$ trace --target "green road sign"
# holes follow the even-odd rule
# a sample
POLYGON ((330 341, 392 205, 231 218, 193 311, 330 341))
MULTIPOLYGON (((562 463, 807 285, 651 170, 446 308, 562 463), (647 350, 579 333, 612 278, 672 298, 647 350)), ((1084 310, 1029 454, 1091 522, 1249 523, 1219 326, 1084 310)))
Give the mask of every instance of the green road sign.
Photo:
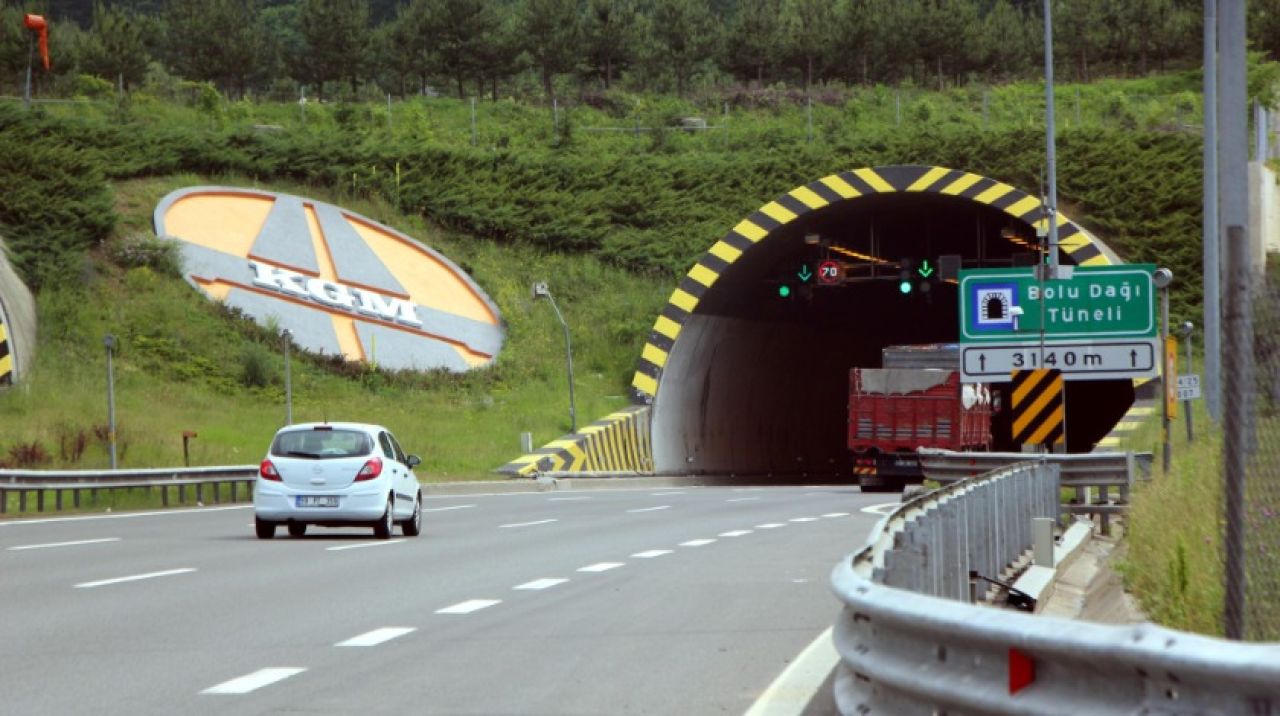
POLYGON ((1042 333, 1046 343, 1067 341, 1151 338, 1157 335, 1156 290, 1152 281, 1155 265, 1138 264, 1120 266, 1074 267, 1072 278, 1043 281, 1035 277, 1035 267, 967 270, 960 271, 960 344, 1029 342, 1040 340, 1042 333))

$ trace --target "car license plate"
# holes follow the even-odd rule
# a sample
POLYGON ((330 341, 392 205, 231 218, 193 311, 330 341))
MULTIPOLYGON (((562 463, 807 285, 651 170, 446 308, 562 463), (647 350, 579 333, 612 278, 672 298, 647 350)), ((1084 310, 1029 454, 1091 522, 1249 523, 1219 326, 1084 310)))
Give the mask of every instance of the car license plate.
POLYGON ((336 508, 338 505, 338 496, 297 496, 297 507, 321 507, 336 508))

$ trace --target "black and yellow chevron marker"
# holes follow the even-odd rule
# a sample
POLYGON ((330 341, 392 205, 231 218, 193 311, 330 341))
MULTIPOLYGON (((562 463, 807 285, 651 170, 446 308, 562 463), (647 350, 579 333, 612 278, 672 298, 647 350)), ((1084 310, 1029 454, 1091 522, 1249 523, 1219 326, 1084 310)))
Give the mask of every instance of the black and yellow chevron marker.
POLYGON ((7 329, 2 319, 0 319, 0 385, 11 385, 13 381, 13 358, 9 345, 7 329))
POLYGON ((530 454, 524 455, 497 469, 499 473, 517 476, 529 476, 536 472, 650 472, 654 468, 650 435, 650 411, 648 406, 632 406, 609 415, 580 429, 578 433, 562 436, 530 454))
POLYGON ((1065 405, 1064 384, 1061 371, 1054 369, 1012 370, 1012 440, 1019 444, 1046 445, 1065 444, 1065 405))
MULTIPOLYGON (((959 197, 988 205, 1034 227, 1043 226, 1046 220, 1039 199, 1000 181, 967 172, 941 167, 919 166, 890 166, 852 170, 830 175, 796 188, 766 204, 741 221, 709 249, 681 280, 654 324, 642 351, 632 383, 633 399, 639 403, 649 402, 656 396, 664 367, 684 324, 709 289, 744 253, 799 218, 842 202, 885 193, 928 193, 959 197)), ((1061 249, 1078 265, 1110 265, 1111 261, 1095 237, 1059 213, 1056 218, 1061 249)))

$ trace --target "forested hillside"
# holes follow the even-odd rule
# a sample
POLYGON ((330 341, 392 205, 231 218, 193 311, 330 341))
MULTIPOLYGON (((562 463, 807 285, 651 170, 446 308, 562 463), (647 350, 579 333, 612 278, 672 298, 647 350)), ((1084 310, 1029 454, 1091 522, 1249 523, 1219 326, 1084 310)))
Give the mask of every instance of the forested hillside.
MULTIPOLYGON (((301 86, 310 97, 405 95, 436 90, 458 95, 574 94, 619 88, 634 92, 690 92, 729 85, 904 84, 939 89, 975 81, 987 83, 1040 76, 1043 65, 1041 0, 409 0, 53 0, 22 2, 8 1, 0 15, 0 90, 15 94, 28 64, 28 39, 20 18, 24 11, 46 12, 50 21, 51 71, 37 74, 38 91, 75 94, 94 89, 92 79, 127 90, 161 73, 210 84, 233 98, 248 94, 296 100, 301 86)), ((1136 75, 1199 64, 1202 4, 1191 0, 1059 0, 1054 11, 1058 73, 1063 80, 1088 81, 1107 75, 1136 75)), ((1253 48, 1276 58, 1280 52, 1280 0, 1251 0, 1248 26, 1253 48)))

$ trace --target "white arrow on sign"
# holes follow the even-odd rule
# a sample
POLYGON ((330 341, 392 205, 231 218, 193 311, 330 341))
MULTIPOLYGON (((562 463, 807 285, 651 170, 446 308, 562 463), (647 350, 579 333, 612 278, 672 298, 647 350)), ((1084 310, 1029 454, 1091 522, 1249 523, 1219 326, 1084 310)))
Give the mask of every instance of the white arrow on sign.
POLYGON ((961 351, 962 378, 967 381, 980 382, 1006 382, 1013 370, 1046 368, 1061 370, 1066 380, 1091 380, 1154 377, 1159 373, 1157 339, 1127 341, 1051 343, 1043 347, 1037 342, 1001 345, 964 345, 961 351))

